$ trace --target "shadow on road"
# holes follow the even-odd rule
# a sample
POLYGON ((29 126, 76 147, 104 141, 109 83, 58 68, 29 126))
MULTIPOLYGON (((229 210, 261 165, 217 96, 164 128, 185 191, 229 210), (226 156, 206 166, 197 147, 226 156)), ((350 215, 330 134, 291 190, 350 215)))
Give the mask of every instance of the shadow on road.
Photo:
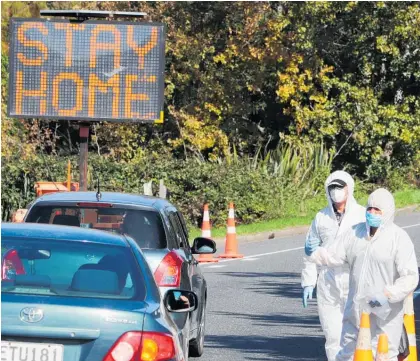
POLYGON ((321 360, 325 359, 325 353, 323 349, 324 341, 321 337, 301 336, 272 337, 258 336, 222 336, 208 335, 206 338, 206 348, 217 348, 221 349, 226 348, 240 351, 246 360, 321 360), (301 351, 304 347, 304 352, 301 351))
MULTIPOLYGON (((247 332, 237 332, 240 334, 206 334, 205 347, 209 349, 222 350, 235 350, 243 360, 297 360, 326 360, 324 346, 325 340, 320 331, 321 330, 318 315, 312 312, 305 315, 301 313, 301 305, 299 304, 297 313, 293 312, 294 307, 285 312, 281 312, 282 308, 277 309, 275 313, 266 313, 256 305, 247 309, 250 313, 234 311, 230 312, 225 309, 208 309, 209 319, 220 320, 237 325, 242 329, 247 328, 247 332)), ((293 272, 274 272, 270 273, 256 272, 218 272, 218 276, 229 278, 229 282, 244 291, 248 291, 275 297, 276 303, 287 302, 294 298, 301 300, 302 290, 300 283, 300 274, 293 272)), ((251 303, 253 298, 247 296, 251 303)), ((246 307, 246 303, 242 305, 246 307)))
POLYGON ((271 313, 266 315, 260 314, 237 313, 221 311, 210 311, 209 314, 224 316, 228 319, 234 318, 243 319, 251 321, 253 326, 279 326, 284 325, 288 328, 300 328, 304 327, 306 329, 311 328, 315 328, 319 329, 320 327, 319 319, 317 315, 309 316, 298 316, 291 314, 292 315, 284 314, 273 314, 271 313))
POLYGON ((235 278, 244 279, 249 284, 243 289, 259 293, 263 293, 272 296, 290 298, 301 298, 302 290, 300 282, 301 276, 299 273, 283 272, 266 273, 254 272, 220 272, 221 275, 235 278))

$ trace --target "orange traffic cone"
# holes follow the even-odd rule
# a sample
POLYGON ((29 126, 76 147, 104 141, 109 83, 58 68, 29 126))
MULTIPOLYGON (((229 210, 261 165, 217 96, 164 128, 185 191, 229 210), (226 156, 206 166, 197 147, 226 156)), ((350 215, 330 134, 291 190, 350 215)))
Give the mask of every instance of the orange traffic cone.
POLYGON ((361 318, 356 348, 354 355, 353 361, 373 361, 373 355, 371 342, 370 321, 369 315, 370 314, 363 312, 361 318))
POLYGON ((415 320, 414 311, 413 298, 413 294, 410 294, 406 299, 404 303, 404 324, 406 329, 409 342, 409 348, 410 352, 408 357, 404 361, 417 361, 416 335, 415 330, 415 320))
MULTIPOLYGON (((204 207, 203 215, 202 228, 202 237, 209 238, 211 239, 211 230, 209 213, 208 204, 205 204, 204 207)), ((213 254, 202 254, 197 258, 198 262, 202 263, 219 262, 219 260, 213 257, 213 254)))
POLYGON ((383 334, 379 335, 377 350, 375 361, 389 361, 388 350, 388 338, 386 334, 383 334))
POLYGON ((225 253, 219 256, 221 258, 241 258, 245 257, 241 254, 238 254, 238 244, 236 236, 236 231, 234 213, 234 206, 231 202, 229 206, 229 211, 227 225, 227 231, 225 247, 225 253))

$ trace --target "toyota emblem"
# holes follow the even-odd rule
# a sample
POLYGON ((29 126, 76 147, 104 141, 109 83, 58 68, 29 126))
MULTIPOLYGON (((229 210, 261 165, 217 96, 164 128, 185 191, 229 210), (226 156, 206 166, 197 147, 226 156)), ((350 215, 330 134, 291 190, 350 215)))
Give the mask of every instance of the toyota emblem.
POLYGON ((44 315, 42 310, 38 308, 27 307, 23 309, 22 309, 20 313, 20 319, 25 322, 31 323, 35 323, 40 321, 41 320, 42 320, 44 315))

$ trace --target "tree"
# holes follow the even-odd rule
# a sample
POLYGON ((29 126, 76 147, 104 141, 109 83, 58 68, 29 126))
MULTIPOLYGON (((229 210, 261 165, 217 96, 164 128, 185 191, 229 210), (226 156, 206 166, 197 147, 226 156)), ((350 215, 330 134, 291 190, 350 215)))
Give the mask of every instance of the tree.
MULTIPOLYGON (((337 3, 319 2, 294 3, 290 2, 231 3, 175 2, 128 2, 106 1, 90 2, 2 3, 2 17, 6 25, 11 15, 34 16, 40 8, 74 8, 148 12, 148 17, 142 21, 158 21, 166 24, 167 33, 165 85, 165 125, 153 126, 102 124, 95 126, 91 144, 92 150, 120 161, 142 158, 147 152, 172 152, 174 157, 185 158, 191 155, 207 160, 224 159, 234 146, 239 155, 255 154, 261 148, 269 150, 284 142, 301 145, 323 142, 336 153, 335 164, 338 168, 348 164, 361 175, 371 173, 370 167, 377 163, 391 168, 405 166, 420 158, 420 116, 419 112, 420 72, 420 4, 413 2, 341 2, 337 3)), ((36 148, 52 154, 77 154, 78 131, 66 123, 38 121, 28 123, 40 136, 36 148), (48 136, 50 145, 44 146, 48 136)), ((33 142, 34 135, 26 130, 20 136, 33 142)), ((11 123, 9 129, 26 129, 27 125, 11 123)), ((7 48, 3 35, 3 48, 7 48)))

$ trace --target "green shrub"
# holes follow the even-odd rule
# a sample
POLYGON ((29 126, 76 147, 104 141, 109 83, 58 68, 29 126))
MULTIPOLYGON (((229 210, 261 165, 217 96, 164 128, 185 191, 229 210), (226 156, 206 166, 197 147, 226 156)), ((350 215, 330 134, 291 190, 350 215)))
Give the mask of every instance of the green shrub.
MULTIPOLYGON (((247 160, 239 160, 230 164, 224 162, 218 163, 202 162, 192 159, 184 161, 163 157, 150 156, 140 162, 118 163, 109 159, 91 155, 89 159, 88 179, 89 189, 94 190, 96 186, 96 180, 99 179, 103 191, 116 191, 143 194, 143 184, 152 180, 157 194, 159 180, 163 179, 170 192, 170 200, 180 208, 192 226, 200 226, 201 222, 203 203, 209 203, 213 224, 218 226, 225 224, 229 202, 234 202, 235 206, 237 224, 251 223, 257 220, 265 220, 284 216, 291 212, 301 212, 303 199, 313 196, 313 192, 302 191, 302 186, 295 182, 291 176, 278 176, 261 168, 251 168, 247 160)), ((67 159, 58 157, 39 157, 34 160, 8 162, 2 161, 2 219, 9 219, 12 212, 18 208, 24 207, 35 198, 34 183, 38 181, 66 181, 67 159)), ((77 159, 75 157, 72 161, 73 169, 73 180, 78 179, 77 159)))
POLYGON ((398 169, 390 170, 387 175, 387 177, 384 183, 384 186, 388 189, 393 192, 399 190, 404 190, 410 188, 410 183, 411 183, 409 178, 410 172, 408 168, 403 168, 405 169, 398 169))
MULTIPOLYGON (((327 153, 310 151, 293 152, 289 149, 282 154, 267 155, 263 158, 240 158, 236 156, 228 161, 206 162, 192 158, 185 160, 176 159, 166 155, 159 156, 151 154, 139 160, 128 162, 116 162, 110 158, 89 154, 88 183, 89 189, 93 191, 99 178, 102 191, 112 191, 143 194, 143 184, 153 180, 155 194, 158 193, 159 180, 163 179, 169 191, 169 198, 183 213, 190 227, 201 227, 203 203, 209 203, 213 226, 224 226, 226 222, 229 202, 234 202, 237 224, 246 224, 279 218, 296 217, 304 217, 313 214, 326 204, 324 188, 324 183, 331 170, 331 157, 327 153)), ((65 181, 68 158, 53 156, 38 156, 31 160, 13 159, 2 159, 2 185, 1 215, 3 220, 9 220, 12 212, 27 205, 35 198, 34 182, 39 181, 65 181)), ((393 190, 407 189, 409 169, 403 171, 389 170, 382 184, 393 190)), ((377 185, 356 180, 356 198, 364 202, 366 197, 377 185)), ((73 181, 78 179, 78 157, 72 157, 71 161, 73 169, 73 181)))

